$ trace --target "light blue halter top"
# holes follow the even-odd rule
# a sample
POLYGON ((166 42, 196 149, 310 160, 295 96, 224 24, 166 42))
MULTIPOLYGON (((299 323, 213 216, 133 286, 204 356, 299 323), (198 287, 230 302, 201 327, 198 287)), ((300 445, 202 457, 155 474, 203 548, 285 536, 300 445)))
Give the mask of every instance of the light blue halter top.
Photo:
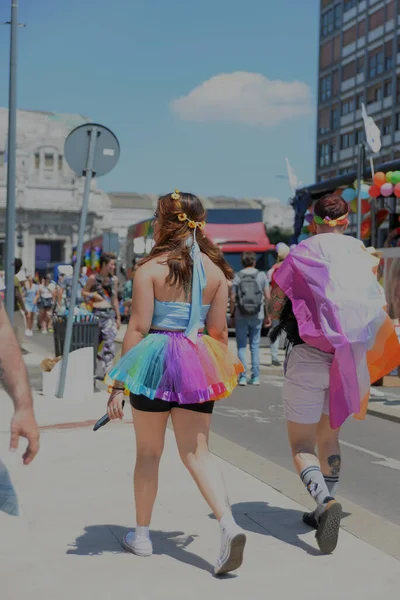
POLYGON ((162 329, 173 330, 184 330, 184 335, 195 344, 197 343, 197 336, 199 329, 204 328, 205 322, 210 305, 203 305, 202 302, 203 291, 206 286, 206 276, 200 249, 194 234, 194 239, 191 251, 191 255, 193 262, 192 287, 192 298, 191 303, 181 302, 162 302, 155 299, 152 326, 162 329))

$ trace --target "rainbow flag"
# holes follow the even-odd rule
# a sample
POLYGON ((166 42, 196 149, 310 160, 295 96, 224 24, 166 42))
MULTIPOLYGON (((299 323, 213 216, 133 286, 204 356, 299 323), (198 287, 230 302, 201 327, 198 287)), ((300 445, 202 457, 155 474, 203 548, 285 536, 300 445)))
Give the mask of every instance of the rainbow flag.
POLYGON ((369 397, 370 385, 400 365, 400 345, 393 323, 387 314, 384 291, 376 279, 377 260, 367 252, 362 242, 349 236, 329 233, 317 235, 302 242, 291 252, 275 275, 275 281, 290 299, 298 323, 300 336, 309 345, 334 355, 330 375, 330 419, 332 428, 338 428, 352 413, 356 418, 365 419, 369 397))

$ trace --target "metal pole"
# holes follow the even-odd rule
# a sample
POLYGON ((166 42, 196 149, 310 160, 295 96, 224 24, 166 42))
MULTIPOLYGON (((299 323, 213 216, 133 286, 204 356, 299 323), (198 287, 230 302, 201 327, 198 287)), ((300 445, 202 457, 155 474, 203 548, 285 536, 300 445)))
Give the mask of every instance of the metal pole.
POLYGON ((82 208, 76 253, 76 260, 74 268, 71 295, 66 328, 63 355, 59 384, 57 395, 58 398, 63 398, 65 386, 68 363, 68 358, 70 350, 74 317, 74 309, 75 305, 82 258, 84 236, 88 210, 90 188, 93 174, 93 168, 95 151, 97 136, 97 128, 93 127, 90 131, 89 148, 88 152, 85 183, 84 187, 82 208))
POLYGON ((6 309, 11 323, 13 322, 14 310, 14 278, 15 240, 16 218, 16 83, 17 61, 17 38, 18 0, 11 0, 10 45, 9 99, 8 131, 7 184, 6 227, 5 272, 6 298, 6 309))
POLYGON ((357 175, 357 181, 358 185, 357 194, 357 239, 361 240, 361 234, 362 212, 362 205, 361 190, 362 180, 364 168, 364 155, 365 151, 364 144, 360 143, 359 146, 358 156, 357 175))

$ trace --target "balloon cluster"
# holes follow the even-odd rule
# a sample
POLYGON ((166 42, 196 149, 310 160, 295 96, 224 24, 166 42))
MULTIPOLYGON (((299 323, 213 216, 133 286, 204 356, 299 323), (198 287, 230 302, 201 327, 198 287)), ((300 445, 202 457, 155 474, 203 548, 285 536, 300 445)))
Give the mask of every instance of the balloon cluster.
POLYGON ((375 174, 373 179, 374 183, 370 186, 369 191, 369 195, 374 198, 378 198, 379 196, 388 197, 394 195, 400 199, 400 171, 388 172, 389 173, 378 172, 375 174))

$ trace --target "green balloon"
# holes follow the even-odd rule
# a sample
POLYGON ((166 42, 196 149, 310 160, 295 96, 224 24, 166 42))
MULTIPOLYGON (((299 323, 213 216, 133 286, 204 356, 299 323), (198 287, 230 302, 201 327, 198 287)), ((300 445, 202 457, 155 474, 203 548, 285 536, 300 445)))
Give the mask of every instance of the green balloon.
POLYGON ((393 173, 394 172, 390 171, 386 173, 386 182, 389 183, 393 183, 393 173))
POLYGON ((400 183, 400 171, 394 171, 392 175, 392 184, 397 185, 395 184, 400 183))

